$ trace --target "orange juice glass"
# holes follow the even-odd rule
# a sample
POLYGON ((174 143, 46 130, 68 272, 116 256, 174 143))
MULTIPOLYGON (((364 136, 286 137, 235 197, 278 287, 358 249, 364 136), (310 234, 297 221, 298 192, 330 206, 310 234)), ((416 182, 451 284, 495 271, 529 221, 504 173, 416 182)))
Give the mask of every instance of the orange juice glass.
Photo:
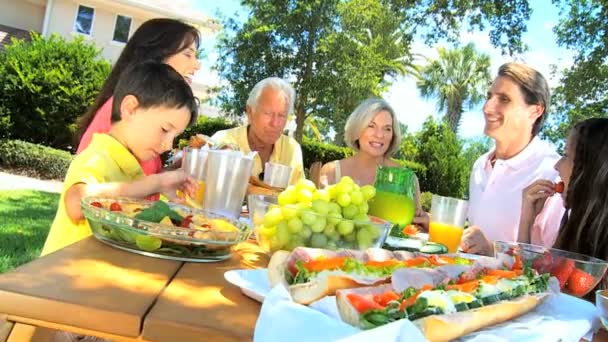
POLYGON ((431 221, 429 229, 429 240, 434 242, 438 242, 444 245, 448 248, 448 253, 453 253, 457 252, 461 239, 463 232, 464 228, 437 222, 431 221))
POLYGON ((457 252, 461 239, 467 214, 468 202, 464 200, 448 197, 432 195, 431 220, 429 230, 429 241, 440 243, 447 247, 449 252, 453 253, 457 252))

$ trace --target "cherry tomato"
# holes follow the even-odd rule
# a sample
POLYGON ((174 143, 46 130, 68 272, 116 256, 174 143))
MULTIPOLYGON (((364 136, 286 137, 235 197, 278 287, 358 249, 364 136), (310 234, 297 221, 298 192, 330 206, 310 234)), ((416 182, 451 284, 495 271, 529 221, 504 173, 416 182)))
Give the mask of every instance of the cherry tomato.
POLYGON ((117 202, 113 202, 110 206, 110 211, 122 211, 122 209, 121 205, 117 202))
POLYGON ((182 221, 180 225, 181 227, 188 228, 190 224, 192 221, 192 215, 187 215, 182 221))
POLYGON ((100 202, 94 201, 95 202, 91 202, 90 205, 94 207, 101 208, 103 208, 103 206, 100 202))
POLYGON ((558 193, 563 193, 565 185, 563 181, 560 182, 555 184, 555 191, 558 193))

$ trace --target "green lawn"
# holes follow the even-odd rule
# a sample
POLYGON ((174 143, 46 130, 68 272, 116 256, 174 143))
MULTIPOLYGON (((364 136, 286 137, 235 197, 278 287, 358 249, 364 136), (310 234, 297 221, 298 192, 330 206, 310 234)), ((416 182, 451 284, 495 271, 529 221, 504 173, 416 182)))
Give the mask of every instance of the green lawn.
POLYGON ((37 258, 39 255, 55 215, 60 194, 39 191, 21 190, 0 192, 0 274, 37 258))

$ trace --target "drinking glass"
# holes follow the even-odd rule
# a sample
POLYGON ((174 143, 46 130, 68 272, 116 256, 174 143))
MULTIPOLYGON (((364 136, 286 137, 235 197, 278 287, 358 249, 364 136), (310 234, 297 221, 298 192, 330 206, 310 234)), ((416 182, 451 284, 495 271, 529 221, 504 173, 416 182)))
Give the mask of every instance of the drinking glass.
POLYGON ((459 247, 466 219, 468 205, 467 201, 454 198, 441 196, 433 194, 432 199, 429 233, 429 241, 440 243, 446 246, 450 253, 455 253, 459 247))
POLYGON ((271 186, 284 189, 288 186, 292 171, 292 168, 286 165, 276 163, 266 162, 264 170, 264 177, 263 182, 271 186))
POLYGON ((412 223, 416 211, 415 196, 415 175, 413 171, 404 167, 389 167, 380 165, 377 169, 375 182, 376 194, 369 204, 369 214, 387 220, 394 224, 398 224, 401 228, 412 223))
POLYGON ((190 176, 196 180, 198 184, 198 188, 194 197, 195 198, 191 198, 186 194, 185 199, 187 204, 193 207, 199 208, 203 207, 205 187, 205 169, 208 153, 208 149, 202 149, 186 147, 184 151, 183 170, 190 176))
POLYGON ((604 328, 608 330, 608 289, 601 290, 601 289, 596 291, 596 299, 595 304, 599 314, 601 322, 604 328))

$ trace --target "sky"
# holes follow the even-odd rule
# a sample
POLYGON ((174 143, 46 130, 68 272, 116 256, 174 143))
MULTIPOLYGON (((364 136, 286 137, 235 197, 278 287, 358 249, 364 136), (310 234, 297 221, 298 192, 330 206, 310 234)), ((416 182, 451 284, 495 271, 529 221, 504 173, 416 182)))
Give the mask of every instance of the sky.
MULTIPOLYGON (((486 53, 490 55, 492 63, 490 72, 493 78, 503 63, 516 60, 527 64, 541 72, 547 79, 551 87, 557 85, 560 75, 552 76, 550 71, 552 64, 558 65, 560 70, 572 64, 573 52, 557 46, 552 28, 558 23, 558 9, 551 4, 551 0, 534 0, 530 2, 533 12, 527 25, 528 31, 524 34, 522 39, 528 46, 528 51, 514 58, 509 56, 502 56, 500 50, 492 46, 487 32, 462 32, 460 36, 460 43, 464 45, 470 42, 474 43, 478 51, 486 53)), ((399 77, 393 81, 392 85, 384 96, 394 109, 400 121, 407 125, 410 132, 418 131, 423 123, 430 114, 438 118, 444 114, 439 112, 436 106, 436 99, 423 99, 417 89, 413 78, 399 77)), ((219 14, 230 17, 237 13, 242 21, 246 20, 247 12, 241 8, 239 1, 235 0, 211 1, 194 1, 194 7, 209 15, 217 18, 219 14)), ((218 85, 220 81, 218 75, 210 69, 218 57, 214 47, 216 40, 213 36, 204 38, 201 44, 207 55, 205 59, 201 61, 201 69, 195 77, 206 84, 218 85)), ((459 135, 464 138, 472 138, 483 135, 484 123, 481 105, 471 109, 465 108, 460 124, 459 135)), ((430 47, 420 42, 414 42, 412 52, 431 58, 437 57, 436 47, 442 46, 451 47, 440 43, 430 47)))

